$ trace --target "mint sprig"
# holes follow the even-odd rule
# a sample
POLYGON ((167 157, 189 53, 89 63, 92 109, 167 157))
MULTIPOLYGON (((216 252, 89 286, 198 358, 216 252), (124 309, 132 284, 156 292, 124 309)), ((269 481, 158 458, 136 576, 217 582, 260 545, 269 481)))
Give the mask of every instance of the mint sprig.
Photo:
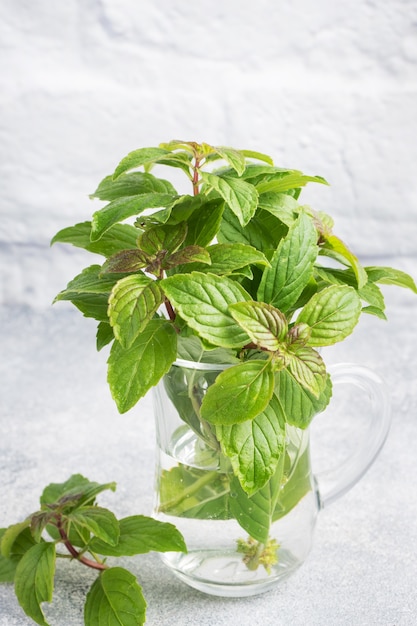
POLYGON ((52 602, 56 559, 69 557, 98 572, 98 576, 87 595, 84 614, 85 626, 106 626, 110 624, 141 625, 145 623, 146 602, 135 576, 124 568, 107 564, 107 557, 133 556, 151 551, 187 551, 183 537, 174 526, 142 515, 137 515, 118 520, 111 511, 96 504, 96 496, 105 490, 115 490, 115 483, 100 484, 91 481, 76 473, 63 483, 52 483, 45 488, 40 499, 40 509, 22 521, 0 530, 0 582, 14 582, 15 593, 21 607, 32 620, 41 626, 49 626, 42 609, 43 602, 52 602))

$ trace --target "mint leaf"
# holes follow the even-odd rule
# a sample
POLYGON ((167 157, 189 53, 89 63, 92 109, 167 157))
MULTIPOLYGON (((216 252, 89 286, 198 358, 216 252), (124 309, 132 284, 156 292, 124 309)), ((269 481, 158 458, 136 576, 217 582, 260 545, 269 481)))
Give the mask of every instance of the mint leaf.
POLYGON ((229 164, 236 172, 240 176, 242 175, 245 169, 245 157, 242 151, 233 148, 220 146, 220 147, 217 146, 212 148, 215 152, 229 164))
POLYGON ((41 626, 49 626, 45 619, 41 606, 42 602, 51 602, 52 598, 55 567, 55 543, 42 542, 35 545, 26 552, 17 565, 15 576, 15 592, 20 605, 28 616, 41 626))
POLYGON ((401 270, 397 270, 389 267, 373 267, 372 266, 364 268, 368 276, 368 280, 373 283, 377 282, 381 284, 394 285, 410 289, 415 293, 417 293, 417 288, 415 283, 411 276, 401 270))
POLYGON ((121 197, 130 196, 153 192, 176 194, 176 190, 169 181, 158 178, 149 173, 135 172, 122 175, 115 179, 111 175, 104 178, 100 183, 94 193, 90 195, 90 198, 99 198, 100 200, 111 201, 121 197))
POLYGON ((221 243, 228 243, 233 245, 237 242, 247 244, 265 252, 269 250, 275 250, 280 239, 286 234, 288 229, 282 222, 266 211, 258 208, 256 214, 246 226, 242 227, 238 219, 231 211, 226 208, 218 235, 218 241, 221 243))
POLYGON ((184 539, 179 531, 171 524, 159 521, 152 518, 140 515, 135 515, 119 520, 120 536, 118 542, 114 545, 110 545, 98 539, 93 539, 90 546, 93 551, 104 556, 132 556, 149 552, 150 551, 165 552, 170 551, 186 551, 184 539))
POLYGON ((238 477, 242 487, 247 494, 251 495, 263 487, 275 472, 277 468, 279 460, 285 449, 285 417, 281 405, 273 395, 270 402, 264 411, 251 420, 229 426, 216 426, 216 434, 221 444, 224 454, 230 458, 234 472, 238 477))
MULTIPOLYGON (((23 555, 32 547, 38 543, 33 537, 29 527, 27 527, 18 534, 11 546, 7 547, 8 557, 3 556, 0 552, 0 582, 13 582, 17 565, 23 555)), ((8 529, 0 529, 0 545, 7 530, 8 529)))
POLYGON ((134 575, 119 566, 103 571, 92 586, 87 596, 84 613, 85 626, 137 626, 145 623, 146 603, 139 585, 134 575))
POLYGON ((228 474, 220 473, 216 470, 210 471, 204 470, 181 464, 171 469, 162 471, 160 476, 159 491, 160 498, 158 512, 193 519, 218 520, 230 519, 229 502, 229 489, 228 474))
POLYGON ((249 301, 232 305, 228 308, 234 318, 255 344, 259 347, 270 351, 274 351, 278 350, 288 331, 288 326, 286 318, 279 310, 263 302, 249 301))
POLYGON ((140 237, 138 242, 139 248, 147 254, 154 255, 161 251, 172 253, 178 249, 184 241, 186 237, 188 228, 186 222, 181 222, 178 224, 172 225, 162 224, 164 225, 155 226, 145 231, 140 237))
POLYGON ((252 360, 226 369, 217 376, 215 383, 208 388, 201 405, 201 417, 213 424, 220 424, 229 425, 239 423, 252 419, 266 408, 272 396, 274 387, 274 377, 270 361, 260 360, 252 360))
POLYGON ((326 288, 312 296, 309 302, 305 305, 297 319, 297 323, 306 323, 311 329, 311 335, 307 344, 314 347, 331 345, 346 338, 353 330, 359 319, 361 308, 360 298, 354 288, 342 285, 338 286, 334 285, 326 288))
POLYGON ((286 354, 289 360, 288 367, 289 371, 296 381, 316 397, 323 391, 327 380, 326 373, 326 368, 323 360, 317 351, 307 346, 295 347, 293 346, 292 350, 286 354))
POLYGON ((294 170, 275 179, 269 180, 259 183, 256 187, 259 194, 267 192, 274 192, 279 193, 305 186, 309 182, 315 182, 328 185, 327 181, 323 178, 319 176, 311 176, 305 175, 301 172, 294 170))
POLYGON ((101 276, 101 267, 98 265, 93 265, 86 268, 72 280, 68 283, 67 288, 59 293, 56 297, 54 301, 65 300, 71 300, 76 299, 77 295, 82 294, 103 294, 107 296, 110 293, 118 278, 113 276, 101 276))
POLYGON ((137 247, 136 243, 138 235, 138 229, 131 225, 127 224, 115 224, 104 233, 99 241, 91 241, 91 230, 92 226, 91 222, 87 221, 61 230, 55 235, 51 241, 51 245, 55 243, 67 243, 86 250, 90 252, 102 255, 107 258, 122 250, 137 247))
POLYGON ((255 213, 258 202, 258 194, 254 186, 240 179, 228 177, 220 177, 216 175, 202 172, 201 176, 205 183, 211 188, 216 190, 237 217, 241 225, 244 226, 248 223, 255 213))
POLYGON ((154 163, 160 159, 170 154, 170 151, 158 147, 152 147, 150 148, 142 148, 131 152, 120 161, 113 175, 113 179, 117 179, 120 175, 129 170, 152 163, 154 163))
POLYGON ((66 504, 70 510, 94 501, 95 497, 100 493, 106 490, 110 490, 115 491, 117 484, 113 482, 104 484, 90 481, 80 474, 74 474, 69 479, 62 483, 52 483, 45 488, 41 496, 40 501, 43 508, 48 508, 57 503, 66 504))
POLYGON ((156 384, 169 369, 176 357, 176 332, 170 323, 164 320, 151 320, 143 331, 128 349, 124 349, 117 341, 113 343, 108 362, 108 382, 114 399, 120 413, 124 413, 134 406, 140 398, 144 396, 150 388, 156 384))
POLYGON ((10 557, 12 548, 15 542, 18 538, 21 533, 26 529, 30 527, 31 522, 31 518, 29 516, 27 519, 21 522, 12 525, 5 529, 2 534, 1 545, 0 543, 1 551, 1 555, 6 558, 10 557))
POLYGON ((191 245, 177 251, 162 262, 163 269, 170 269, 186 264, 193 263, 198 264, 211 265, 211 259, 208 250, 200 246, 191 245))
POLYGON ((285 313, 290 310, 296 302, 312 276, 314 263, 318 255, 317 238, 317 233, 309 217, 302 213, 290 228, 286 237, 282 239, 271 261, 271 267, 264 270, 261 282, 258 291, 258 299, 273 305, 285 313))
POLYGON ((245 157, 250 158, 251 158, 265 162, 272 166, 273 166, 273 161, 271 157, 270 156, 260 152, 251 150, 241 150, 241 151, 245 157))
POLYGON ((111 326, 108 322, 101 321, 98 326, 96 336, 96 347, 98 352, 104 347, 113 341, 114 337, 113 330, 111 326))
POLYGON ((176 197, 170 194, 153 192, 134 196, 130 196, 116 199, 104 207, 93 214, 91 236, 91 241, 97 241, 115 224, 123 221, 128 218, 140 214, 144 209, 151 208, 168 207, 176 197))
MULTIPOLYGON (((192 245, 196 245, 204 247, 211 243, 216 236, 220 227, 225 206, 223 199, 215 198, 210 200, 206 199, 198 210, 194 210, 187 220, 188 229, 186 238, 184 242, 185 246, 192 245)), ((201 196, 195 196, 200 200, 201 196)), ((172 214, 174 215, 174 210, 172 214)))
POLYGON ((258 206, 267 211, 276 217, 287 226, 290 227, 296 219, 299 208, 298 202, 291 196, 285 193, 269 192, 260 194, 258 206))
POLYGON ((162 280, 160 284, 177 312, 188 324, 194 330, 211 344, 227 348, 239 347, 247 343, 248 337, 235 321, 229 311, 229 305, 241 301, 249 299, 249 296, 240 285, 228 278, 197 272, 193 272, 189 274, 177 275, 162 280))
MULTIPOLYGON (((206 249, 210 256, 211 264, 207 271, 219 275, 229 274, 248 265, 268 266, 269 262, 263 253, 257 250, 252 246, 239 243, 229 244, 223 243, 221 244, 215 244, 210 246, 206 249)), ((204 271, 204 268, 194 268, 198 271, 204 271)))
POLYGON ((231 489, 230 508, 233 515, 241 527, 246 530, 250 536, 262 544, 266 544, 268 540, 273 514, 280 491, 283 472, 283 467, 284 455, 282 454, 275 472, 266 485, 251 496, 248 496, 243 489, 237 477, 233 477, 231 483, 231 489))
POLYGON ((275 378, 276 382, 275 391, 276 396, 281 405, 287 423, 303 429, 307 428, 315 415, 325 409, 330 400, 332 392, 332 384, 329 376, 327 376, 325 388, 317 398, 307 389, 299 383, 288 369, 283 369, 275 374, 275 378))
POLYGON ((117 252, 116 254, 111 256, 103 266, 100 272, 107 273, 122 273, 137 272, 148 265, 149 265, 150 261, 149 257, 143 251, 136 248, 137 249, 128 249, 117 252))
POLYGON ((332 234, 325 234, 324 236, 325 240, 320 249, 321 254, 327 255, 342 261, 344 263, 347 261, 351 266, 354 272, 356 279, 358 288, 360 289, 367 283, 368 277, 366 271, 359 262, 358 258, 353 254, 342 240, 332 234))
POLYGON ((164 295, 157 281, 152 280, 143 274, 135 274, 119 280, 113 289, 109 299, 108 315, 116 338, 124 348, 129 348, 154 315, 163 301, 164 295))
POLYGON ((96 506, 82 507, 70 513, 67 518, 71 523, 86 529, 91 533, 106 543, 112 545, 116 545, 119 539, 119 524, 113 513, 107 509, 96 506))

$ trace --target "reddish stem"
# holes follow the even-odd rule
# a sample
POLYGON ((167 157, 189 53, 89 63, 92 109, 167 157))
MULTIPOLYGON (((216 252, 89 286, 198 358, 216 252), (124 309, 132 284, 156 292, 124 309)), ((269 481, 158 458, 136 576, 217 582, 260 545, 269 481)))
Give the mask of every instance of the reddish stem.
POLYGON ((200 160, 198 156, 195 156, 194 172, 193 177, 192 183, 193 187, 193 192, 194 196, 198 195, 199 193, 199 174, 200 160))
POLYGON ((89 559, 78 552, 75 547, 71 544, 62 524, 62 519, 58 519, 57 524, 57 528, 65 546, 71 555, 80 562, 89 567, 94 569, 101 570, 109 569, 105 564, 89 559))
POLYGON ((175 321, 176 315, 176 314, 169 300, 167 299, 165 299, 165 306, 168 313, 169 317, 171 321, 175 321))

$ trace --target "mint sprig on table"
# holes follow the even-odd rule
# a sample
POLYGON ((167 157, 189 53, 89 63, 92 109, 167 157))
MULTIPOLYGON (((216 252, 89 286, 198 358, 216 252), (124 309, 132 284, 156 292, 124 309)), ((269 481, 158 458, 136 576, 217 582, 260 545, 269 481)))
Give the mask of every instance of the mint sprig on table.
POLYGON ((52 601, 56 558, 69 558, 97 571, 98 575, 87 595, 84 612, 84 622, 86 626, 108 626, 112 624, 145 624, 146 602, 135 576, 126 569, 107 562, 107 557, 133 556, 151 551, 186 551, 183 537, 174 526, 142 515, 135 515, 118 520, 110 510, 97 505, 96 497, 105 490, 115 490, 115 483, 97 484, 76 473, 62 484, 53 483, 45 488, 40 499, 40 510, 30 515, 23 521, 0 530, 0 582, 13 582, 17 599, 26 614, 41 626, 48 626, 41 604, 52 601))
MULTIPOLYGON (((331 381, 318 349, 344 340, 354 329, 362 312, 385 319, 385 306, 380 284, 391 284, 417 291, 414 281, 407 273, 387 267, 363 267, 356 255, 333 231, 333 218, 298 202, 306 183, 327 184, 324 178, 277 166, 263 153, 192 142, 175 141, 155 147, 135 150, 122 159, 113 174, 105 177, 91 197, 106 202, 89 220, 62 230, 53 238, 53 242, 69 243, 105 258, 82 270, 55 299, 71 301, 84 315, 98 320, 97 349, 110 345, 107 380, 120 413, 130 410, 162 377, 181 418, 201 437, 209 448, 226 456, 233 473, 226 472, 219 487, 217 473, 203 489, 193 494, 201 506, 186 511, 179 476, 186 469, 176 468, 164 475, 167 499, 161 506, 166 513, 202 517, 204 511, 223 506, 225 517, 231 513, 252 537, 265 544, 272 519, 294 506, 303 493, 303 488, 285 496, 282 480, 286 470, 285 430, 288 425, 304 429, 331 399, 331 381), (197 395, 192 381, 175 375, 170 367, 177 358, 231 365, 214 380, 205 379, 206 394, 197 395), (171 182, 150 172, 169 167, 188 178, 190 194, 180 194, 171 182), (231 489, 239 497, 227 499, 231 489)), ((201 484, 198 470, 190 468, 186 477, 191 489, 201 484)))

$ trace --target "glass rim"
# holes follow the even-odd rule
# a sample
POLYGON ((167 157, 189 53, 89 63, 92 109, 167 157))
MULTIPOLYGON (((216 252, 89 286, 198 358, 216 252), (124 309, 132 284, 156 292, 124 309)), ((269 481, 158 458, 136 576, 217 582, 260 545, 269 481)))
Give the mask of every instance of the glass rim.
POLYGON ((190 361, 183 359, 177 358, 172 365, 189 369, 211 371, 222 371, 227 369, 237 364, 231 364, 213 363, 190 361))

